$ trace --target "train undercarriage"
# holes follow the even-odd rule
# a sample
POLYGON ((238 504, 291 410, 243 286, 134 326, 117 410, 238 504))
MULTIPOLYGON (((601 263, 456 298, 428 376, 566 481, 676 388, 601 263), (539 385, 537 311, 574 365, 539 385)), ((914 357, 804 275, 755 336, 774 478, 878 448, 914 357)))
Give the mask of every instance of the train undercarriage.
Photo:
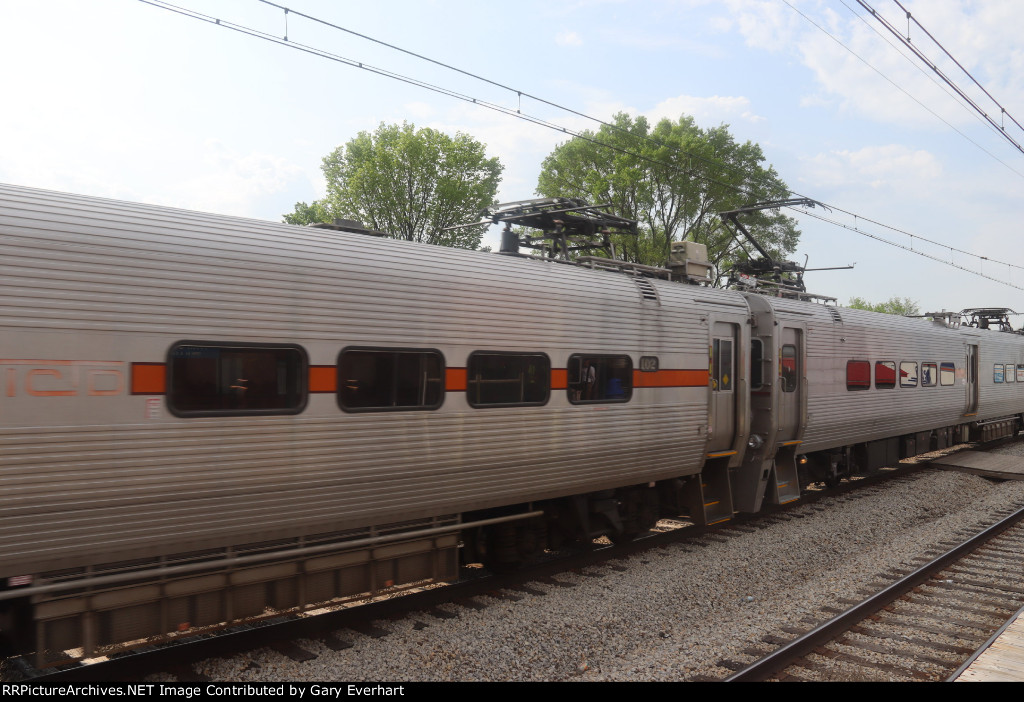
POLYGON ((933 430, 852 445, 829 450, 810 453, 799 457, 798 464, 801 487, 818 483, 831 487, 837 485, 842 479, 871 473, 883 467, 890 466, 904 459, 970 442, 981 443, 1015 437, 1024 427, 1024 415, 1014 415, 984 421, 938 428, 933 430))

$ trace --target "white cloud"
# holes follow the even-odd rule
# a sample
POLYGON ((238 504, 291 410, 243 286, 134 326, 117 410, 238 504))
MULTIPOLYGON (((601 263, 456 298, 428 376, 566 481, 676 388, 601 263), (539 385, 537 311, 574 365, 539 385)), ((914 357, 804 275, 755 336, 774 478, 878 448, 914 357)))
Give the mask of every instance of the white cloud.
MULTIPOLYGON (((495 112, 479 106, 458 105, 445 112, 444 117, 424 125, 451 134, 460 131, 468 134, 485 144, 488 156, 498 156, 505 168, 498 197, 507 200, 517 200, 532 197, 536 184, 541 162, 558 144, 571 138, 570 134, 554 130, 495 112)), ((580 117, 558 117, 557 122, 570 130, 592 129, 596 125, 580 117)))
POLYGON ((729 0, 722 5, 730 11, 730 18, 719 21, 718 26, 734 25, 750 47, 777 51, 784 50, 791 46, 796 38, 803 30, 800 16, 788 7, 774 0, 729 0))
POLYGON ((894 186, 913 187, 922 182, 929 181, 934 182, 942 176, 943 171, 940 161, 932 154, 923 150, 913 150, 901 145, 894 144, 881 146, 870 146, 855 151, 839 150, 817 155, 805 160, 805 174, 802 180, 814 183, 819 186, 836 186, 868 184, 873 189, 890 188, 894 186))
MULTIPOLYGON (((206 143, 178 143, 179 152, 138 151, 147 154, 147 158, 134 160, 112 150, 69 160, 56 169, 52 164, 61 162, 52 154, 47 154, 38 166, 39 151, 33 155, 8 150, 4 165, 0 170, 0 181, 54 190, 248 217, 277 219, 280 215, 274 208, 267 209, 267 203, 275 196, 295 188, 308 187, 310 171, 278 155, 258 152, 236 153, 209 139, 206 143)), ((322 184, 313 183, 313 189, 322 190, 322 184)))
POLYGON ((408 117, 413 120, 426 119, 434 116, 436 113, 435 107, 428 103, 420 101, 406 103, 403 108, 408 117))
POLYGON ((649 120, 656 122, 664 118, 675 120, 684 114, 694 117, 697 123, 705 127, 714 126, 719 123, 740 120, 751 122, 758 122, 764 119, 753 112, 748 98, 744 97, 716 96, 702 97, 681 95, 662 101, 651 110, 645 113, 649 120))
MULTIPOLYGON (((943 130, 943 121, 957 127, 974 123, 977 118, 950 96, 951 90, 938 84, 939 79, 916 58, 907 59, 908 51, 877 21, 865 12, 840 14, 819 0, 794 0, 792 8, 778 2, 762 0, 729 0, 726 4, 731 13, 729 19, 751 47, 794 54, 815 75, 816 92, 803 98, 802 105, 838 104, 844 111, 872 121, 943 130)), ((1024 99, 1024 51, 1019 40, 1019 28, 1024 22, 1024 3, 970 3, 959 0, 920 0, 906 4, 912 15, 1005 106, 1011 107, 1024 99)), ((997 115, 999 111, 916 25, 910 25, 910 36, 915 45, 987 110, 997 115)), ((891 23, 905 33, 907 17, 895 7, 885 6, 877 8, 891 23)))
POLYGON ((558 45, 563 46, 583 46, 583 41, 579 34, 573 31, 563 31, 556 35, 555 40, 558 45))
POLYGON ((306 177, 306 170, 282 157, 260 152, 237 153, 215 140, 206 140, 193 175, 185 177, 170 188, 164 188, 163 192, 181 206, 192 209, 244 216, 259 216, 259 204, 261 200, 285 190, 296 181, 306 177))

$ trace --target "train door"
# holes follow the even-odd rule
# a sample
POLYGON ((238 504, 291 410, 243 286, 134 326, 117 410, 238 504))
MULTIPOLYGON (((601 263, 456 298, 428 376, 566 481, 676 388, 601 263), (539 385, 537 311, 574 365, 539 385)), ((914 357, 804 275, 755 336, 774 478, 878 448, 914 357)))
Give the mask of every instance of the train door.
POLYGON ((778 374, 779 390, 776 396, 778 415, 778 430, 776 441, 780 443, 797 439, 801 432, 804 390, 804 370, 802 366, 802 334, 800 329, 785 327, 782 330, 778 364, 778 374))
POLYGON ((965 415, 972 415, 977 413, 979 396, 978 379, 979 360, 978 355, 978 345, 968 344, 966 348, 967 353, 966 358, 966 402, 965 415))
POLYGON ((743 365, 746 361, 746 353, 741 345, 750 339, 745 326, 740 326, 739 320, 746 321, 745 317, 732 317, 737 322, 709 321, 708 392, 708 439, 705 460, 699 479, 686 482, 684 499, 693 518, 700 524, 712 524, 732 518, 734 513, 730 472, 742 461, 748 423, 746 417, 749 413, 749 385, 743 365))
POLYGON ((806 399, 806 374, 804 364, 803 334, 801 330, 793 327, 783 327, 781 331, 778 362, 777 390, 775 394, 777 414, 777 432, 775 438, 775 454, 766 497, 773 504, 783 504, 798 499, 800 495, 797 462, 800 441, 803 431, 803 418, 806 399))
POLYGON ((709 446, 709 451, 720 451, 730 449, 734 441, 736 428, 737 364, 737 325, 721 322, 715 322, 712 329, 710 356, 710 366, 711 402, 710 415, 712 434, 709 446))

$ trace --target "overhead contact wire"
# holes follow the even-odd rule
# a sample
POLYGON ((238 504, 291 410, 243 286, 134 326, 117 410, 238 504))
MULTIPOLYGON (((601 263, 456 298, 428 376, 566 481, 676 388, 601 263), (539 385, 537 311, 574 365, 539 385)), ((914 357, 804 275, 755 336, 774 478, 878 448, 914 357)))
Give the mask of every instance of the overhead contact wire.
POLYGON ((906 39, 893 25, 876 11, 864 0, 856 0, 859 4, 869 12, 891 33, 945 82, 953 90, 988 122, 993 129, 1024 155, 1024 148, 1001 127, 969 96, 957 85, 946 76, 944 72, 911 42, 906 39))
POLYGON ((981 124, 988 126, 980 115, 960 100, 958 95, 945 84, 923 68, 912 56, 908 56, 899 46, 866 19, 864 15, 857 12, 844 0, 839 0, 842 5, 867 28, 898 53, 916 70, 936 87, 941 90, 955 102, 969 115, 981 124))
MULTIPOLYGON (((681 173, 690 175, 706 182, 724 187, 740 194, 748 196, 753 195, 749 191, 732 184, 722 182, 695 172, 691 169, 684 169, 676 165, 656 160, 620 147, 602 142, 573 130, 535 116, 526 114, 518 110, 493 103, 381 68, 287 39, 282 39, 275 35, 238 24, 226 21, 160 0, 140 0, 138 1, 194 19, 235 31, 242 34, 298 50, 321 58, 325 58, 352 67, 360 69, 447 96, 451 97, 564 133, 571 136, 623 154, 628 155, 654 165, 671 168, 681 173)), ((790 208, 821 220, 905 250, 911 251, 962 270, 1015 287, 1011 284, 983 275, 972 270, 917 251, 863 231, 811 213, 806 210, 797 210, 790 208)), ((953 248, 862 217, 866 221, 948 249, 953 248)), ((956 249, 962 253, 983 260, 993 260, 988 258, 956 249)), ((825 206, 855 217, 858 215, 837 207, 825 206)), ((728 164, 721 164, 699 157, 700 159, 724 169, 728 164)), ((678 150, 669 145, 653 140, 657 144, 678 150)), ((786 190, 789 194, 805 197, 791 190, 786 190)), ((560 108, 579 115, 586 116, 567 108, 560 108)), ((289 13, 302 15, 288 8, 289 13)), ((547 104, 558 107, 555 103, 543 101, 547 104)), ((1003 265, 1023 268, 1007 263, 1003 265)), ((735 167, 728 167, 739 172, 735 167)), ((427 58, 434 63, 440 63, 427 58)), ((530 97, 528 93, 521 93, 530 97)), ((273 6, 286 9, 277 5, 273 6)))
MULTIPOLYGON (((138 0, 143 3, 277 44, 288 47, 412 85, 545 127, 636 158, 650 164, 670 168, 708 183, 724 187, 740 194, 750 196, 750 192, 738 186, 718 180, 695 171, 657 160, 615 145, 605 143, 577 131, 520 111, 407 76, 291 40, 283 40, 275 35, 207 15, 160 0, 138 0)), ((705 162, 723 169, 727 168, 742 174, 741 170, 728 165, 701 158, 705 162)), ((662 146, 671 146, 655 141, 662 146)))
POLYGON ((744 175, 743 170, 729 164, 723 164, 664 142, 647 135, 638 135, 616 125, 574 109, 460 68, 384 41, 356 31, 295 10, 267 0, 256 0, 259 2, 348 34, 352 35, 472 78, 515 94, 519 101, 518 113, 521 108, 521 98, 524 97, 573 115, 578 116, 628 136, 646 141, 660 147, 667 148, 712 166, 744 175))
MULTIPOLYGON (((980 82, 974 78, 972 74, 921 24, 917 18, 912 16, 910 12, 897 0, 893 0, 897 6, 906 13, 907 17, 913 21, 939 48, 951 60, 961 69, 968 78, 991 99, 994 104, 1000 108, 1002 114, 1008 116, 1013 123, 1024 132, 1024 127, 1018 122, 980 82)), ((1006 130, 1001 125, 1000 129, 1006 130)))
MULTIPOLYGON (((842 223, 812 212, 804 211, 806 215, 862 235, 889 245, 938 262, 998 283, 1024 291, 1024 287, 1018 286, 1006 281, 997 279, 966 267, 913 248, 898 243, 842 223)), ((986 257, 977 257, 983 260, 992 260, 986 257)), ((1001 263, 996 260, 992 263, 1001 263)))
POLYGON ((1024 178, 1024 174, 1014 168, 979 144, 919 100, 887 76, 817 23, 790 3, 789 0, 781 0, 790 8, 877 74, 887 82, 908 97, 933 116, 980 150, 1018 176, 1024 178))

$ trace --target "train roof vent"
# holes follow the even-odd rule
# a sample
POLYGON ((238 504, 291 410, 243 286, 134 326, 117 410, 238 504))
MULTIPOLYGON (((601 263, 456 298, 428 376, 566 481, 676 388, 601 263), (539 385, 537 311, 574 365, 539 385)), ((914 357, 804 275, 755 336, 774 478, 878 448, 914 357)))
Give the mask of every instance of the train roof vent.
POLYGON ((834 324, 842 324, 843 322, 842 318, 839 312, 835 307, 829 305, 825 305, 826 309, 828 309, 832 316, 834 324))
POLYGON ((648 278, 635 277, 634 281, 639 289, 642 298, 646 301, 651 301, 657 304, 660 304, 656 289, 648 278))

